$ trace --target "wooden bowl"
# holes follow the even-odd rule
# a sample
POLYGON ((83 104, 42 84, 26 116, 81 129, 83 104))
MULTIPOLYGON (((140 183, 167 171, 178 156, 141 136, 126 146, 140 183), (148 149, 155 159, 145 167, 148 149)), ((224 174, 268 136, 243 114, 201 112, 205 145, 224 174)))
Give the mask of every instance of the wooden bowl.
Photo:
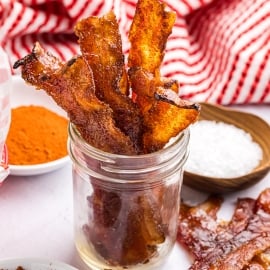
POLYGON ((221 121, 225 123, 230 124, 242 129, 250 134, 254 141, 259 144, 263 152, 263 156, 259 165, 252 171, 244 176, 232 178, 217 178, 200 175, 186 171, 184 173, 184 184, 198 190, 210 193, 224 193, 244 189, 253 185, 262 179, 270 171, 270 128, 269 124, 259 117, 255 115, 248 113, 235 110, 222 106, 209 104, 210 103, 201 103, 202 108, 199 120, 206 120, 221 121))

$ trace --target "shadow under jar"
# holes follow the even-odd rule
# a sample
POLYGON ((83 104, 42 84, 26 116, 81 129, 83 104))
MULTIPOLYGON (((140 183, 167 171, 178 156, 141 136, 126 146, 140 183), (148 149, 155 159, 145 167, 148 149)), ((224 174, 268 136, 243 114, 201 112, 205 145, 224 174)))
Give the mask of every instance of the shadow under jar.
POLYGON ((176 241, 180 200, 180 192, 183 176, 183 166, 187 157, 187 147, 189 140, 189 130, 186 130, 171 140, 165 148, 154 153, 134 156, 118 155, 101 151, 86 143, 81 137, 74 125, 69 124, 69 153, 73 163, 74 214, 75 242, 78 252, 84 262, 92 269, 156 269, 163 264, 170 253, 176 241))

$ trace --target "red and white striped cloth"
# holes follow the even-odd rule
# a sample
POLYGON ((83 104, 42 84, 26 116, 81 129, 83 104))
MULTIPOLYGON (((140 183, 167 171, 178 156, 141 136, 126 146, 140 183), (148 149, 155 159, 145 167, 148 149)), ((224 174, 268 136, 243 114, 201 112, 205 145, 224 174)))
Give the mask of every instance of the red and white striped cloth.
POLYGON ((5 180, 9 173, 8 160, 8 155, 7 148, 5 142, 8 132, 11 120, 10 103, 11 78, 11 72, 8 61, 8 57, 0 46, 0 185, 5 180))
MULTIPOLYGON (((181 85, 180 90, 181 97, 197 101, 206 101, 214 103, 225 104, 270 103, 270 0, 166 0, 167 5, 177 12, 177 20, 167 45, 167 51, 162 68, 162 75, 177 79, 181 85)), ((38 39, 46 49, 66 60, 80 51, 79 50, 73 31, 74 24, 78 19, 92 15, 102 15, 113 8, 119 20, 120 30, 123 36, 123 52, 128 53, 129 45, 127 35, 135 9, 136 0, 92 0, 87 1, 77 0, 48 1, 44 0, 0 0, 0 43, 9 56, 11 64, 18 59, 30 52, 34 42, 38 39)))

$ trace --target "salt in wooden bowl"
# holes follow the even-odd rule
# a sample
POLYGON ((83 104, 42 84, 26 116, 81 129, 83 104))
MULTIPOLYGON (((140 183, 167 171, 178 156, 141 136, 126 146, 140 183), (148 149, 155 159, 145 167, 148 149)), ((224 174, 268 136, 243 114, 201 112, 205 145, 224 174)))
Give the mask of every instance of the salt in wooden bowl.
POLYGON ((261 147, 263 154, 262 159, 257 167, 250 172, 240 177, 229 178, 211 177, 202 175, 185 170, 184 173, 184 184, 192 188, 209 193, 224 193, 231 192, 247 188, 255 184, 266 176, 270 169, 270 128, 269 124, 259 117, 253 114, 230 109, 226 107, 207 103, 201 103, 202 108, 199 120, 221 121, 222 122, 233 125, 241 129, 250 134, 254 142, 255 142, 261 147))

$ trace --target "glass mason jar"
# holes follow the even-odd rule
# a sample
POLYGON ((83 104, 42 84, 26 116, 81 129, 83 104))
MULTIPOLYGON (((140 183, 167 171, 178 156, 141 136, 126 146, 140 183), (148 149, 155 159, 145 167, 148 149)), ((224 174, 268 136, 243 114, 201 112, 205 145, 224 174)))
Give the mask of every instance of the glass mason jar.
POLYGON ((75 244, 79 254, 84 262, 92 269, 156 269, 165 262, 176 241, 180 201, 180 192, 183 176, 183 166, 187 157, 187 147, 189 139, 189 131, 185 130, 176 137, 163 149, 154 153, 134 156, 118 155, 101 151, 86 143, 72 124, 69 125, 69 139, 68 146, 70 156, 73 162, 74 210, 75 244))

